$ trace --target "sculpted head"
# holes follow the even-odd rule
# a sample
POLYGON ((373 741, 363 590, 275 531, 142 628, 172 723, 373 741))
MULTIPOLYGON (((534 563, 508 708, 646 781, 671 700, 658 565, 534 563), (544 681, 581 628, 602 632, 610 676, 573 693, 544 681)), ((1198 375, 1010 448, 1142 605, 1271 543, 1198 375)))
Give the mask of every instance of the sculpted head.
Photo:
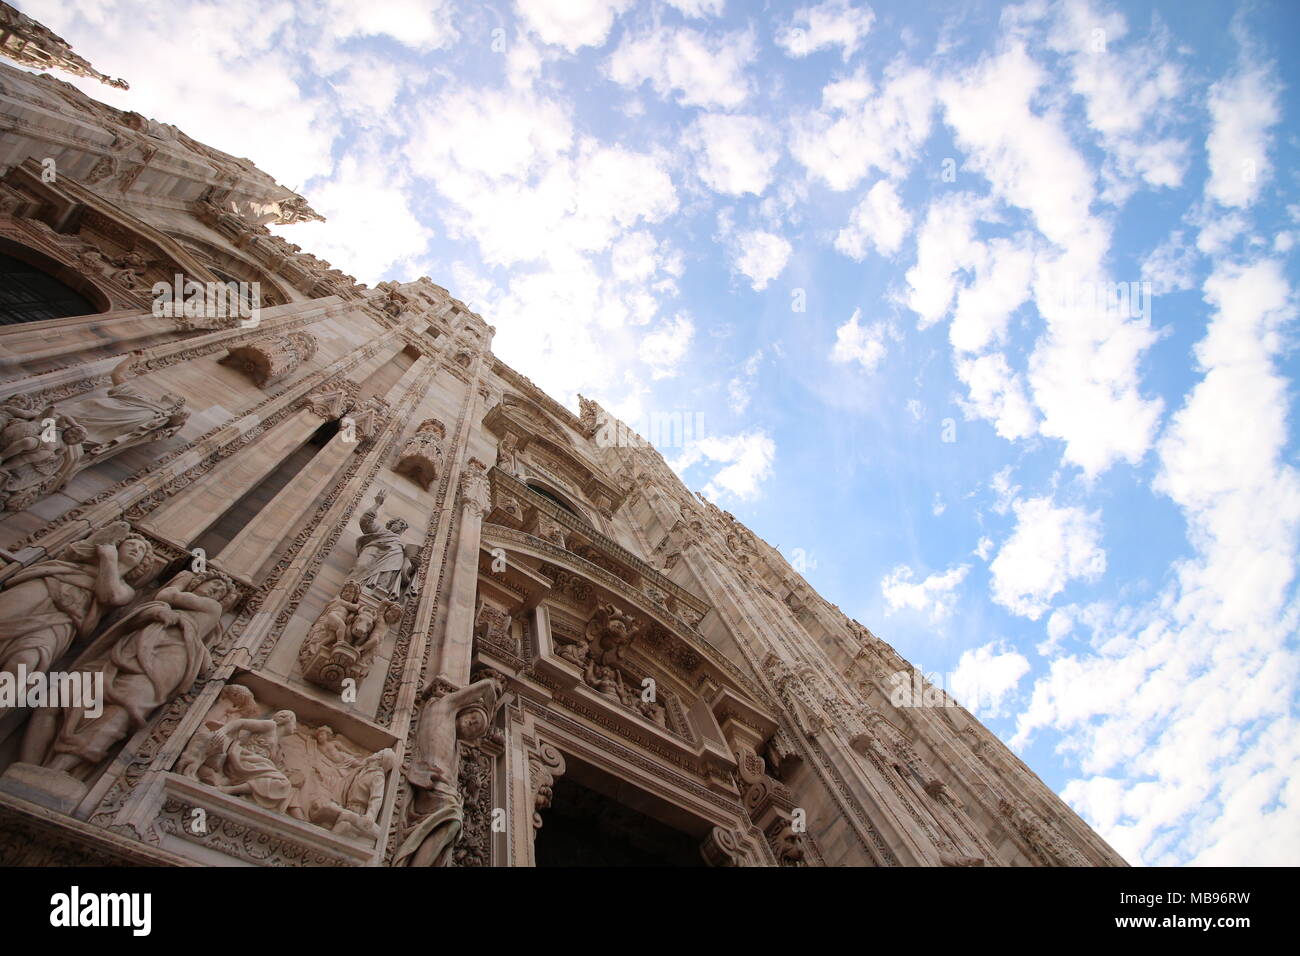
POLYGON ((272 719, 281 733, 291 734, 295 732, 297 728, 297 721, 295 713, 290 710, 283 710, 275 712, 272 719))
POLYGON ((152 547, 146 539, 135 534, 129 536, 119 544, 118 551, 119 567, 125 570, 137 567, 151 554, 152 547))
POLYGON ((456 720, 457 737, 462 740, 476 740, 482 737, 486 732, 488 724, 488 716, 485 708, 479 704, 461 710, 457 715, 456 720))
POLYGON ((387 522, 386 527, 395 534, 400 535, 409 527, 407 522, 400 517, 396 517, 387 522))
POLYGON ((210 575, 196 582, 189 587, 190 592, 223 603, 234 591, 233 583, 221 575, 210 575))

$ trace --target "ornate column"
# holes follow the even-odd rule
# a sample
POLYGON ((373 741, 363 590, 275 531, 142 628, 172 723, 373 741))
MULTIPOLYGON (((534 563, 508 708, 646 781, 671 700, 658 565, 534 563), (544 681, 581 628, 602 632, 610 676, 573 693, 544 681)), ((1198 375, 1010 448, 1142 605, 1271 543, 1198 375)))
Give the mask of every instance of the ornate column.
POLYGON ((490 488, 485 465, 476 458, 470 458, 461 477, 461 515, 454 562, 447 594, 448 612, 437 674, 460 687, 469 680, 472 653, 475 598, 477 592, 478 558, 482 520, 490 505, 490 488))

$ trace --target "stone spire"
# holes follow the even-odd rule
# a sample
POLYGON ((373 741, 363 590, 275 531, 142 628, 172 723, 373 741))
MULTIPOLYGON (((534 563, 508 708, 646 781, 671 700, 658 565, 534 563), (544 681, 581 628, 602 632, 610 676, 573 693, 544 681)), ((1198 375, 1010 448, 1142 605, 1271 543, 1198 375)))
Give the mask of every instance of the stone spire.
POLYGON ((126 80, 110 78, 96 70, 88 61, 74 52, 69 44, 47 27, 0 0, 0 54, 23 66, 41 69, 57 69, 80 76, 89 77, 116 88, 130 89, 126 80))

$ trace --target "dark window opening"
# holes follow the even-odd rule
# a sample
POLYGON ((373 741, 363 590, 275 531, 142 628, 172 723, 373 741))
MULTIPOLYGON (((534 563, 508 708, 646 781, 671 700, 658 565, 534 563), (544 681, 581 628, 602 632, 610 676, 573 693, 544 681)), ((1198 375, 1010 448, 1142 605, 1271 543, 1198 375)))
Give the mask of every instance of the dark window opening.
POLYGON ((698 839, 579 784, 567 777, 561 777, 554 785, 551 807, 542 811, 543 825, 535 837, 536 866, 604 867, 613 866, 704 866, 698 839))
POLYGON ((537 493, 551 501, 569 513, 585 521, 586 519, 564 500, 555 494, 543 487, 535 484, 529 483, 528 487, 537 493))
POLYGON ((49 274, 19 259, 0 252, 0 325, 18 324, 49 319, 95 314, 100 312, 90 301, 49 274))
POLYGON ((256 517, 267 504, 296 477, 339 431, 338 420, 322 424, 305 443, 288 456, 259 483, 240 498, 192 544, 191 548, 202 548, 208 557, 216 556, 256 517))

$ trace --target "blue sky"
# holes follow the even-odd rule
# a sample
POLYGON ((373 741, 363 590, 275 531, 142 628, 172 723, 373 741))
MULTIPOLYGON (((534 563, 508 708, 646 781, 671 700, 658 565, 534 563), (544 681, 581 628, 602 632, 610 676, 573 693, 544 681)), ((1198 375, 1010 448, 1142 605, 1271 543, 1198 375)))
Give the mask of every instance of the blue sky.
POLYGON ((258 165, 306 196, 329 221, 283 228, 283 234, 366 282, 431 275, 496 325, 495 352, 572 408, 581 391, 644 432, 653 415, 703 415, 705 434, 663 452, 685 477, 797 563, 815 587, 959 696, 1133 863, 1293 863, 1300 859, 1300 740, 1296 717, 1300 481, 1296 437, 1297 57, 1300 7, 1289 3, 760 4, 730 0, 208 4, 27 1, 21 7, 63 34, 102 71, 131 80, 127 94, 83 82, 93 96, 161 119, 258 165))

